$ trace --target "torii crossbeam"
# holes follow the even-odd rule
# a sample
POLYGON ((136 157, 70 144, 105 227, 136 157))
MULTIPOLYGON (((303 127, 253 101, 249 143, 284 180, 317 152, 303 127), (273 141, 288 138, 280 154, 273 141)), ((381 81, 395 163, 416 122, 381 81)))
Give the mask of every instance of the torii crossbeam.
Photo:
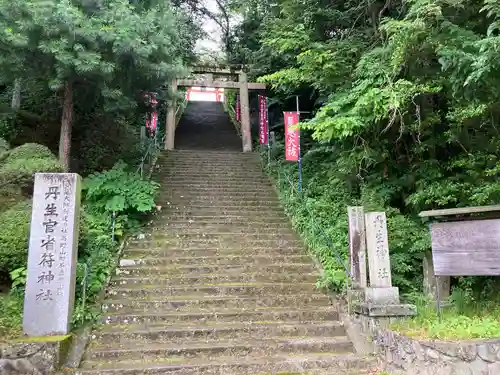
MULTIPOLYGON (((178 87, 207 87, 233 89, 239 89, 241 112, 242 140, 242 148, 243 152, 252 152, 252 145, 250 119, 249 96, 249 90, 265 90, 267 85, 259 83, 248 83, 247 78, 247 74, 241 70, 236 71, 222 68, 209 68, 199 67, 193 69, 193 73, 200 74, 204 74, 209 77, 201 80, 193 79, 174 79, 171 85, 174 97, 178 87), (226 78, 237 75, 238 81, 229 80, 213 79, 214 75, 226 78)), ((175 145, 175 98, 169 103, 167 115, 166 130, 165 150, 173 150, 175 145)))

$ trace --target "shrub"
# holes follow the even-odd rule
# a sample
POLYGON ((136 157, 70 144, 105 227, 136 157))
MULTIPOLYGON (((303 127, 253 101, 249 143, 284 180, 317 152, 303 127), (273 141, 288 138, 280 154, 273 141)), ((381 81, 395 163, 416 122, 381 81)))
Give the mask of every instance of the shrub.
POLYGON ((9 144, 5 139, 1 138, 0 139, 0 153, 7 151, 10 149, 10 145, 9 144))
POLYGON ((127 172, 125 163, 119 162, 110 170, 99 173, 95 173, 86 178, 83 185, 85 197, 87 204, 92 205, 100 212, 135 215, 139 213, 146 213, 152 210, 155 206, 155 197, 159 185, 153 182, 142 180, 137 173, 127 172))
POLYGON ((54 159, 55 157, 53 153, 45 146, 40 144, 32 143, 27 143, 22 145, 11 150, 9 154, 8 160, 11 161, 21 159, 54 159))
POLYGON ((15 205, 6 211, 0 214, 0 271, 5 272, 10 272, 18 268, 25 267, 27 260, 27 254, 29 235, 29 230, 31 214, 31 201, 23 201, 15 205))
POLYGON ((73 319, 75 323, 80 323, 83 321, 93 320, 95 313, 87 308, 83 310, 83 301, 87 307, 94 303, 112 270, 113 260, 116 254, 117 244, 111 239, 111 219, 110 215, 88 211, 84 209, 81 216, 77 272, 76 295, 75 309, 73 319), (83 292, 85 286, 85 296, 83 292))
POLYGON ((29 195, 31 193, 34 179, 34 174, 38 172, 61 172, 62 169, 58 161, 48 148, 42 145, 31 143, 27 143, 4 153, 0 155, 0 187, 4 187, 14 186, 23 191, 29 195))
POLYGON ((17 296, 0 296, 0 338, 19 337, 21 329, 22 319, 22 299, 17 296))

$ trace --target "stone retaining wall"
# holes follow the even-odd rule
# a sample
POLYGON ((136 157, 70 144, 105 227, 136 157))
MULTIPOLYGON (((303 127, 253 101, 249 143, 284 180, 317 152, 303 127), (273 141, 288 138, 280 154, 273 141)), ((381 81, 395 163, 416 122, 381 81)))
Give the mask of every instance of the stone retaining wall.
POLYGON ((60 337, 56 338, 51 338, 48 342, 44 341, 36 342, 11 342, 3 343, 0 349, 0 375, 47 375, 51 374, 59 367, 67 352, 68 346, 70 341, 69 337, 60 337))
POLYGON ((389 320, 378 319, 376 323, 373 318, 357 315, 348 319, 349 332, 351 336, 355 331, 359 342, 367 337, 370 344, 367 348, 377 355, 380 366, 395 375, 500 375, 500 339, 460 341, 453 342, 434 340, 423 340, 413 339, 388 330, 389 320))
POLYGON ((408 375, 500 375, 500 339, 450 342, 433 340, 417 340, 389 331, 381 331, 374 338, 374 343, 377 349, 380 360, 384 362, 388 370, 396 370, 408 375))

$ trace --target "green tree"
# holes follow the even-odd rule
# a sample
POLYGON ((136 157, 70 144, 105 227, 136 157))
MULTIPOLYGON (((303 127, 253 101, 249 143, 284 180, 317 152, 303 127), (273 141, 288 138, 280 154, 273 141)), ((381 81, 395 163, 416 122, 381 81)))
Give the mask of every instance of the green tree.
POLYGON ((125 108, 133 106, 138 92, 142 89, 153 89, 168 82, 172 76, 180 74, 183 70, 184 63, 191 55, 191 48, 196 37, 196 28, 188 30, 186 24, 191 22, 188 14, 166 1, 158 2, 140 2, 133 4, 126 0, 93 1, 81 0, 13 1, 1 0, 0 5, 0 24, 2 59, 0 67, 14 77, 47 77, 46 82, 52 90, 59 94, 61 99, 59 157, 65 170, 69 170, 71 138, 74 115, 75 93, 86 87, 92 87, 101 106, 111 108, 125 108))
POLYGON ((235 36, 229 55, 233 60, 254 65, 251 73, 270 86, 278 102, 293 94, 300 94, 302 107, 313 110, 311 118, 302 122, 305 186, 305 195, 312 194, 323 202, 329 202, 339 181, 347 185, 351 202, 388 211, 392 231, 393 263, 397 266, 399 285, 408 285, 421 274, 418 258, 429 243, 403 240, 427 231, 415 214, 427 209, 500 203, 500 114, 498 45, 500 6, 496 0, 400 0, 363 2, 330 0, 254 0, 246 2, 236 0, 244 21, 233 31, 235 36), (424 229, 420 233, 414 225, 424 229))

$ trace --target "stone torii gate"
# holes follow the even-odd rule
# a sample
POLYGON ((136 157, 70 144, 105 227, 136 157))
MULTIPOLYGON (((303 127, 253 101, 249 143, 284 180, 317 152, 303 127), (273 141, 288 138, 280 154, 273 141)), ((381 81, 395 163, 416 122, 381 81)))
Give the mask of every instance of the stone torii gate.
MULTIPOLYGON (((193 69, 193 74, 203 74, 208 77, 202 80, 192 79, 174 79, 171 84, 174 97, 178 87, 206 87, 230 89, 238 89, 240 97, 242 135, 242 146, 243 152, 252 152, 252 145, 250 119, 249 96, 249 90, 265 90, 267 85, 259 83, 249 83, 247 80, 247 74, 242 70, 232 70, 224 68, 209 68, 203 67, 193 69), (235 76, 238 77, 237 81, 234 80, 235 76), (214 80, 214 76, 218 77, 214 80)), ((166 128, 165 150, 173 150, 175 143, 175 109, 176 107, 175 98, 169 102, 167 115, 166 128)))

